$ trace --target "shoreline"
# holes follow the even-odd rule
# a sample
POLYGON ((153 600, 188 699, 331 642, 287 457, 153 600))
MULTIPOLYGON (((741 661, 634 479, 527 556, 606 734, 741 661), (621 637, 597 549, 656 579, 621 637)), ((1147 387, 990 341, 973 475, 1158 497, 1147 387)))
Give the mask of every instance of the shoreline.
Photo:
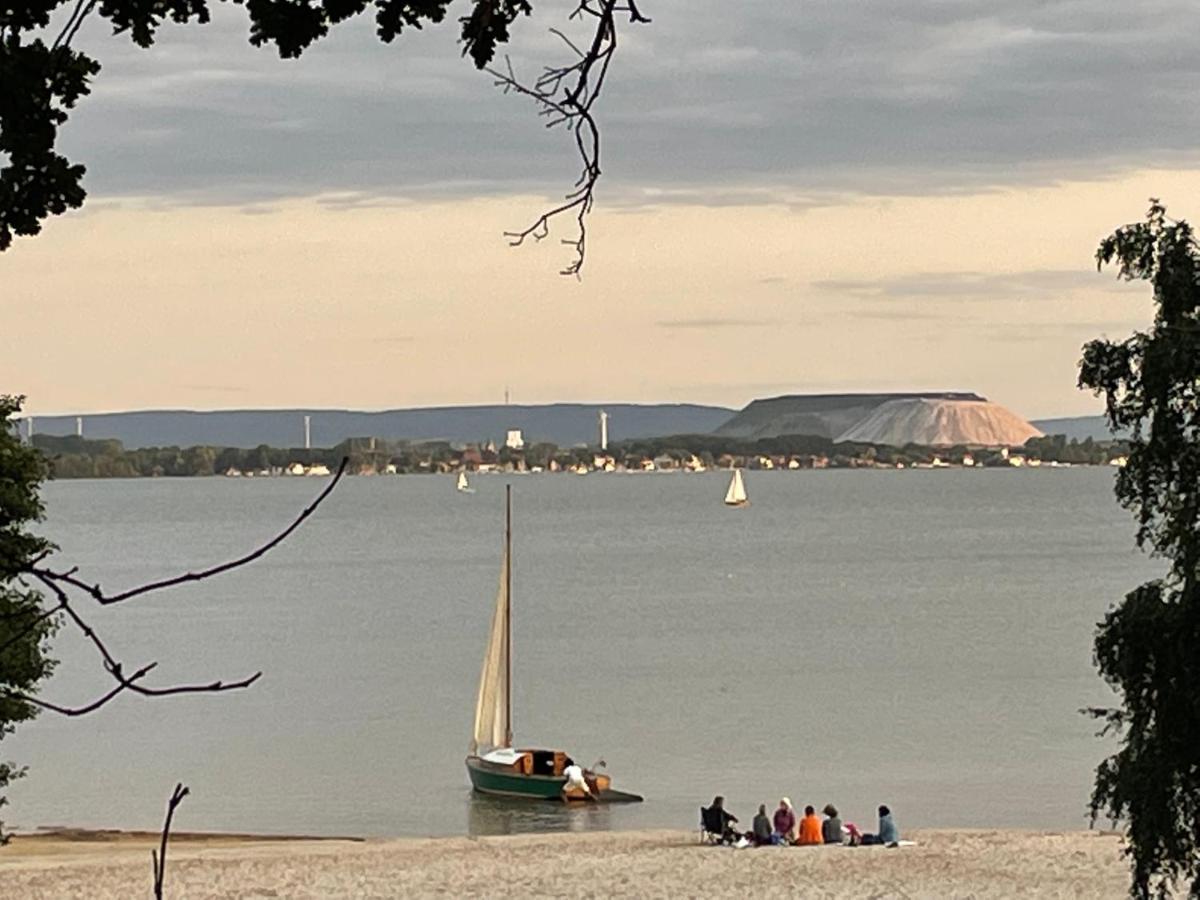
MULTIPOLYGON (((838 846, 734 849, 699 844, 696 830, 650 830, 423 838, 324 838, 196 832, 173 834, 168 855, 167 894, 190 897, 281 896, 295 897, 502 896, 707 896, 937 897, 1125 897, 1129 886, 1122 836, 1114 832, 969 829, 921 829, 903 835, 916 845, 898 848, 838 846)), ((98 900, 144 895, 150 887, 149 851, 159 842, 158 833, 68 829, 15 835, 10 846, 0 850, 0 895, 18 897, 86 896, 98 900)))

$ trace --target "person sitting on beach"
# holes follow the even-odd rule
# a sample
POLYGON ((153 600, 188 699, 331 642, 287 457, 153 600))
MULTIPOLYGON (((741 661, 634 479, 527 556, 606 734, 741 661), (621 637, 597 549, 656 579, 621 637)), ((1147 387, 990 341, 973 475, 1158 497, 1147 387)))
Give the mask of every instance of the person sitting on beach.
POLYGON ((732 826, 738 822, 738 818, 725 809, 723 796, 717 795, 714 800, 709 812, 713 823, 708 829, 714 833, 720 833, 722 842, 733 844, 742 836, 732 826), (713 826, 718 827, 720 831, 714 831, 713 826))
POLYGON ((758 810, 758 814, 754 817, 753 824, 753 839, 756 845, 761 846, 765 846, 770 845, 776 842, 773 835, 771 819, 767 816, 765 804, 761 804, 758 810))
POLYGON ((805 806, 805 817, 800 822, 799 834, 796 844, 801 845, 819 845, 823 843, 821 823, 812 806, 805 806))
POLYGON ((795 838, 796 818, 789 798, 785 797, 781 799, 779 808, 775 811, 773 819, 774 833, 781 843, 792 843, 795 838))
POLYGON ((840 844, 844 841, 842 823, 837 810, 832 804, 828 804, 824 807, 823 812, 827 818, 821 823, 823 842, 829 844, 840 844))
POLYGON ((885 804, 878 807, 879 821, 879 831, 875 834, 864 834, 861 841, 865 845, 892 845, 899 842, 899 833, 889 808, 885 804))

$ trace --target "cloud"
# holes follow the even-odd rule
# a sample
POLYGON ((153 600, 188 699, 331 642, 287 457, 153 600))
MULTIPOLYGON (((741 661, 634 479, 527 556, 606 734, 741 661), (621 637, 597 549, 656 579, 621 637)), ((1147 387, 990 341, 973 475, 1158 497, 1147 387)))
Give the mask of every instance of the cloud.
POLYGON ((754 328, 767 327, 779 324, 778 320, 768 319, 703 318, 690 318, 659 321, 655 323, 656 327, 671 329, 686 329, 707 330, 731 328, 754 328))
MULTIPOLYGON (((1199 21, 1193 0, 1147 0, 1135 18, 1112 0, 923 2, 919 0, 862 0, 852 3, 797 3, 751 0, 698 16, 694 0, 648 0, 653 25, 625 26, 606 90, 596 109, 604 131, 606 203, 787 203, 802 209, 850 195, 951 193, 1116 174, 1134 168, 1189 165, 1200 161, 1199 21)), ((425 193, 456 197, 535 192, 556 195, 571 186, 578 171, 569 133, 544 129, 529 102, 500 93, 460 55, 453 18, 383 46, 367 16, 341 24, 297 61, 280 61, 272 50, 249 47, 244 10, 219 3, 208 26, 164 26, 155 47, 143 51, 92 19, 78 39, 105 67, 63 131, 64 149, 88 165, 87 185, 94 195, 157 195, 183 202, 248 202, 336 193, 399 198, 425 193)), ((546 32, 551 25, 580 36, 566 17, 574 0, 540 0, 534 17, 518 20, 509 53, 518 72, 534 76, 546 62, 565 58, 563 44, 546 32)))
POLYGON ((882 279, 862 280, 833 279, 813 282, 812 286, 818 290, 868 299, 946 298, 959 299, 1060 299, 1079 291, 1132 292, 1137 287, 1091 270, 1036 269, 1009 273, 987 273, 970 271, 950 272, 927 272, 882 279))

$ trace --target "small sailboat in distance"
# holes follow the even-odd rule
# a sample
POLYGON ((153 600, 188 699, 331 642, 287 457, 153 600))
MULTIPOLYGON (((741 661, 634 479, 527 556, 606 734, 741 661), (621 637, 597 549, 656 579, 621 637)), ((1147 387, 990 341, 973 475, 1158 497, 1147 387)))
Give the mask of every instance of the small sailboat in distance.
POLYGON ((460 471, 457 478, 456 487, 459 492, 468 493, 474 493, 474 489, 470 487, 468 479, 465 471, 460 471))
POLYGON ((506 486, 506 529, 498 592, 477 695, 473 733, 466 765, 473 789, 480 793, 514 798, 614 802, 641 801, 640 796, 612 789, 610 776, 580 767, 562 750, 520 748, 513 744, 512 660, 511 486, 506 486), (569 776, 574 773, 578 780, 568 785, 569 776))
POLYGON ((725 504, 732 507, 744 507, 749 506, 749 502, 746 492, 741 470, 740 468, 735 468, 724 500, 725 504))

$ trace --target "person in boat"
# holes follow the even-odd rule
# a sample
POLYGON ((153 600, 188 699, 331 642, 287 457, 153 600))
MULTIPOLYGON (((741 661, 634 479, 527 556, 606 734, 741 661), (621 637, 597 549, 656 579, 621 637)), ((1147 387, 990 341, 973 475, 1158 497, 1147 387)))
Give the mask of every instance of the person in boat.
POLYGON ((822 811, 826 817, 822 822, 822 836, 825 844, 840 844, 844 841, 842 822, 835 807, 831 804, 827 804, 822 811))
POLYGON ((773 831, 772 821, 768 816, 766 810, 766 804, 761 804, 753 821, 753 839, 756 845, 765 846, 777 843, 773 831))
POLYGON ((877 834, 864 834, 861 841, 865 845, 893 845, 899 842, 899 832, 889 808, 885 804, 878 807, 879 821, 879 826, 877 834))
POLYGON ((796 820, 790 799, 786 797, 781 799, 780 804, 773 817, 774 833, 778 838, 780 843, 793 843, 795 839, 796 820))
POLYGON ((735 843, 741 836, 733 826, 738 822, 738 818, 724 808, 724 796, 717 795, 709 809, 710 822, 705 825, 713 834, 720 834, 722 842, 735 843))
POLYGON ((796 842, 799 845, 818 845, 823 843, 821 824, 813 806, 806 806, 804 818, 800 822, 798 838, 796 842))
POLYGON ((583 792, 586 798, 590 800, 595 800, 595 795, 588 783, 583 769, 576 764, 573 759, 567 757, 563 771, 566 781, 563 786, 564 795, 576 790, 583 792))

